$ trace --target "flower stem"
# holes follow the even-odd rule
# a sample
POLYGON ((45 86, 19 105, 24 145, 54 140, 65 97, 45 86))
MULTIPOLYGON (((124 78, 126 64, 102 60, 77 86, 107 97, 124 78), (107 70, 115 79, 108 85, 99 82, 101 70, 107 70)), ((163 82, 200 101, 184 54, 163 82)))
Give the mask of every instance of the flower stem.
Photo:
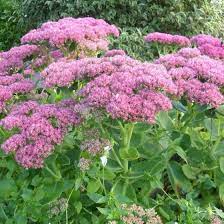
MULTIPOLYGON (((122 146, 123 150, 125 150, 127 154, 128 154, 128 153, 130 146, 131 138, 133 133, 134 127, 135 124, 133 123, 129 123, 128 125, 127 123, 121 131, 122 141, 122 146)), ((129 169, 129 167, 128 160, 124 159, 123 162, 124 172, 127 173, 129 169)))

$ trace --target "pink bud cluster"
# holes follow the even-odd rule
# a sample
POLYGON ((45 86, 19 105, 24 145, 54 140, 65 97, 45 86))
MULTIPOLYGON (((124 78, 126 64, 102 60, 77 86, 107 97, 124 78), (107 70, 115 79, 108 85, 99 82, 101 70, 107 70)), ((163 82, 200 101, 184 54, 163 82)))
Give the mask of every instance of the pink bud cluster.
POLYGON ((27 102, 14 106, 9 114, 5 118, 0 121, 0 125, 4 127, 7 130, 19 130, 2 144, 1 146, 5 153, 15 152, 15 157, 17 162, 26 168, 39 168, 43 166, 43 160, 53 152, 54 146, 61 143, 66 133, 69 126, 78 124, 80 121, 79 117, 77 116, 72 108, 75 105, 69 101, 62 102, 58 104, 49 104, 41 105, 34 101, 27 101, 27 102))
POLYGON ((39 52, 39 48, 37 46, 33 45, 20 45, 22 46, 12 48, 8 51, 4 52, 0 52, 0 73, 8 73, 8 72, 21 69, 24 65, 24 60, 29 57, 39 52))
POLYGON ((86 48, 94 51, 99 50, 106 50, 108 46, 108 42, 106 38, 110 35, 114 35, 115 37, 119 36, 119 31, 114 25, 110 25, 101 19, 95 19, 90 17, 82 18, 76 18, 78 19, 68 17, 68 18, 61 19, 56 22, 52 22, 52 21, 44 23, 40 28, 32 30, 24 36, 22 37, 21 42, 24 43, 32 43, 49 42, 50 45, 59 47, 63 45, 69 41, 77 43, 81 48, 86 48))
POLYGON ((202 104, 209 104, 214 107, 217 107, 223 103, 224 103, 224 98, 221 92, 220 93, 220 89, 224 84, 224 64, 221 60, 210 58, 209 56, 203 55, 200 49, 194 48, 184 48, 175 53, 166 55, 161 57, 155 61, 155 63, 162 64, 167 68, 170 75, 174 81, 177 86, 178 92, 178 96, 186 95, 192 101, 202 104))
MULTIPOLYGON (((122 203, 121 208, 125 214, 121 216, 121 220, 122 220, 124 224, 161 224, 163 223, 160 216, 157 213, 154 209, 145 209, 139 205, 133 204, 131 205, 123 204, 122 203)), ((108 223, 110 224, 116 224, 119 222, 115 221, 113 222, 108 223)))
POLYGON ((90 138, 92 139, 88 139, 82 142, 80 146, 80 149, 84 151, 87 151, 90 155, 95 156, 98 154, 102 153, 102 152, 105 147, 109 147, 110 149, 111 145, 111 144, 109 140, 108 139, 98 138, 90 138))
POLYGON ((185 47, 191 45, 191 43, 189 39, 187 37, 179 35, 173 35, 165 33, 155 32, 149 34, 144 38, 146 42, 157 42, 163 44, 167 44, 178 45, 182 47, 185 47))

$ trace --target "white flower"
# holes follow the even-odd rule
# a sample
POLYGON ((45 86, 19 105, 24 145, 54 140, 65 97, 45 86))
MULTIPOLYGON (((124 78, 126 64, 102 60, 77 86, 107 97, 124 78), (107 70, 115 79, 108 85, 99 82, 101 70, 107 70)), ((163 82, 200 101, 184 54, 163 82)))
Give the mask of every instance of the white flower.
POLYGON ((111 150, 111 146, 106 146, 105 148, 104 146, 104 151, 107 152, 109 152, 111 150))
POLYGON ((100 157, 101 161, 103 167, 105 167, 107 163, 107 156, 103 155, 105 156, 100 157))

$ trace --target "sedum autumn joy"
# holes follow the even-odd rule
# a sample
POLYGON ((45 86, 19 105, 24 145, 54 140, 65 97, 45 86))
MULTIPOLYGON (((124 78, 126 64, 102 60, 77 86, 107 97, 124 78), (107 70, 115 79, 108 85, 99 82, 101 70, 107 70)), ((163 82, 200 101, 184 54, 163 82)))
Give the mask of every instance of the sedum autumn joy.
MULTIPOLYGON (((212 106, 217 107, 223 104, 224 100, 221 89, 223 85, 224 77, 224 63, 222 59, 222 55, 224 47, 221 43, 221 40, 208 35, 198 35, 191 38, 192 47, 183 48, 174 53, 162 56, 155 60, 155 64, 160 64, 165 66, 176 85, 177 91, 177 96, 185 96, 193 102, 196 102, 200 104, 207 104, 212 106), (194 47, 195 43, 197 47, 194 47)), ((165 38, 167 34, 159 34, 165 38)), ((156 40, 154 41, 161 42, 156 40)), ((166 43, 165 41, 162 43, 166 43)))
MULTIPOLYGON (((92 215, 90 217, 100 217, 96 223, 163 223, 185 219, 178 213, 182 208, 189 219, 192 204, 186 202, 186 209, 181 200, 193 197, 203 199, 204 195, 192 190, 195 186, 206 187, 214 193, 218 188, 220 196, 224 191, 219 182, 215 183, 206 179, 200 179, 209 168, 204 164, 224 153, 219 151, 222 143, 222 106, 224 102, 223 90, 224 80, 224 46, 221 40, 209 35, 201 34, 191 37, 156 32, 148 34, 145 38, 147 44, 155 45, 159 52, 153 60, 144 62, 128 56, 122 49, 111 49, 108 36, 119 37, 118 28, 101 19, 87 18, 65 18, 54 22, 50 21, 29 32, 21 38, 21 45, 0 53, 0 113, 1 148, 6 155, 12 154, 19 165, 27 169, 37 169, 30 172, 41 173, 45 168, 54 179, 42 184, 59 183, 58 198, 63 198, 64 209, 55 209, 51 217, 65 213, 66 224, 69 224, 69 200, 79 200, 79 203, 73 202, 78 216, 92 215), (167 204, 171 205, 168 212, 177 214, 177 218, 166 214, 167 204), (72 180, 67 182, 62 179, 70 175, 72 180), (58 169, 55 173, 50 167, 58 169), (209 158, 204 158, 209 152, 209 158), (123 204, 122 209, 118 207, 123 204)), ((214 172, 214 180, 224 170, 222 160, 217 164, 213 164, 209 174, 214 172), (213 171, 220 166, 221 171, 213 171)), ((44 207, 49 204, 43 200, 44 207)), ((210 210, 211 218, 215 215, 210 210)), ((52 201, 56 199, 53 192, 52 201)))

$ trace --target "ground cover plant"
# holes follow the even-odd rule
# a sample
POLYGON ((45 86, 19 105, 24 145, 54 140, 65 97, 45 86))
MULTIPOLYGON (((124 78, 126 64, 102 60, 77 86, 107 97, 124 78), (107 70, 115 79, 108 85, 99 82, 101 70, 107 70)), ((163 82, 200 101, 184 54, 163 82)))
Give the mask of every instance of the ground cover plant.
POLYGON ((123 49, 109 49, 110 40, 119 36, 119 29, 103 20, 89 17, 73 19, 69 17, 53 22, 46 22, 36 29, 30 31, 21 38, 21 45, 0 53, 0 107, 1 111, 0 130, 1 134, 0 187, 0 222, 9 224, 19 223, 75 223, 79 224, 92 223, 150 223, 154 224, 167 223, 172 224, 221 223, 224 218, 223 208, 224 198, 224 161, 223 140, 224 110, 223 106, 224 62, 224 47, 221 39, 205 34, 186 36, 155 32, 147 34, 141 41, 149 52, 144 55, 144 59, 130 57, 123 49))

